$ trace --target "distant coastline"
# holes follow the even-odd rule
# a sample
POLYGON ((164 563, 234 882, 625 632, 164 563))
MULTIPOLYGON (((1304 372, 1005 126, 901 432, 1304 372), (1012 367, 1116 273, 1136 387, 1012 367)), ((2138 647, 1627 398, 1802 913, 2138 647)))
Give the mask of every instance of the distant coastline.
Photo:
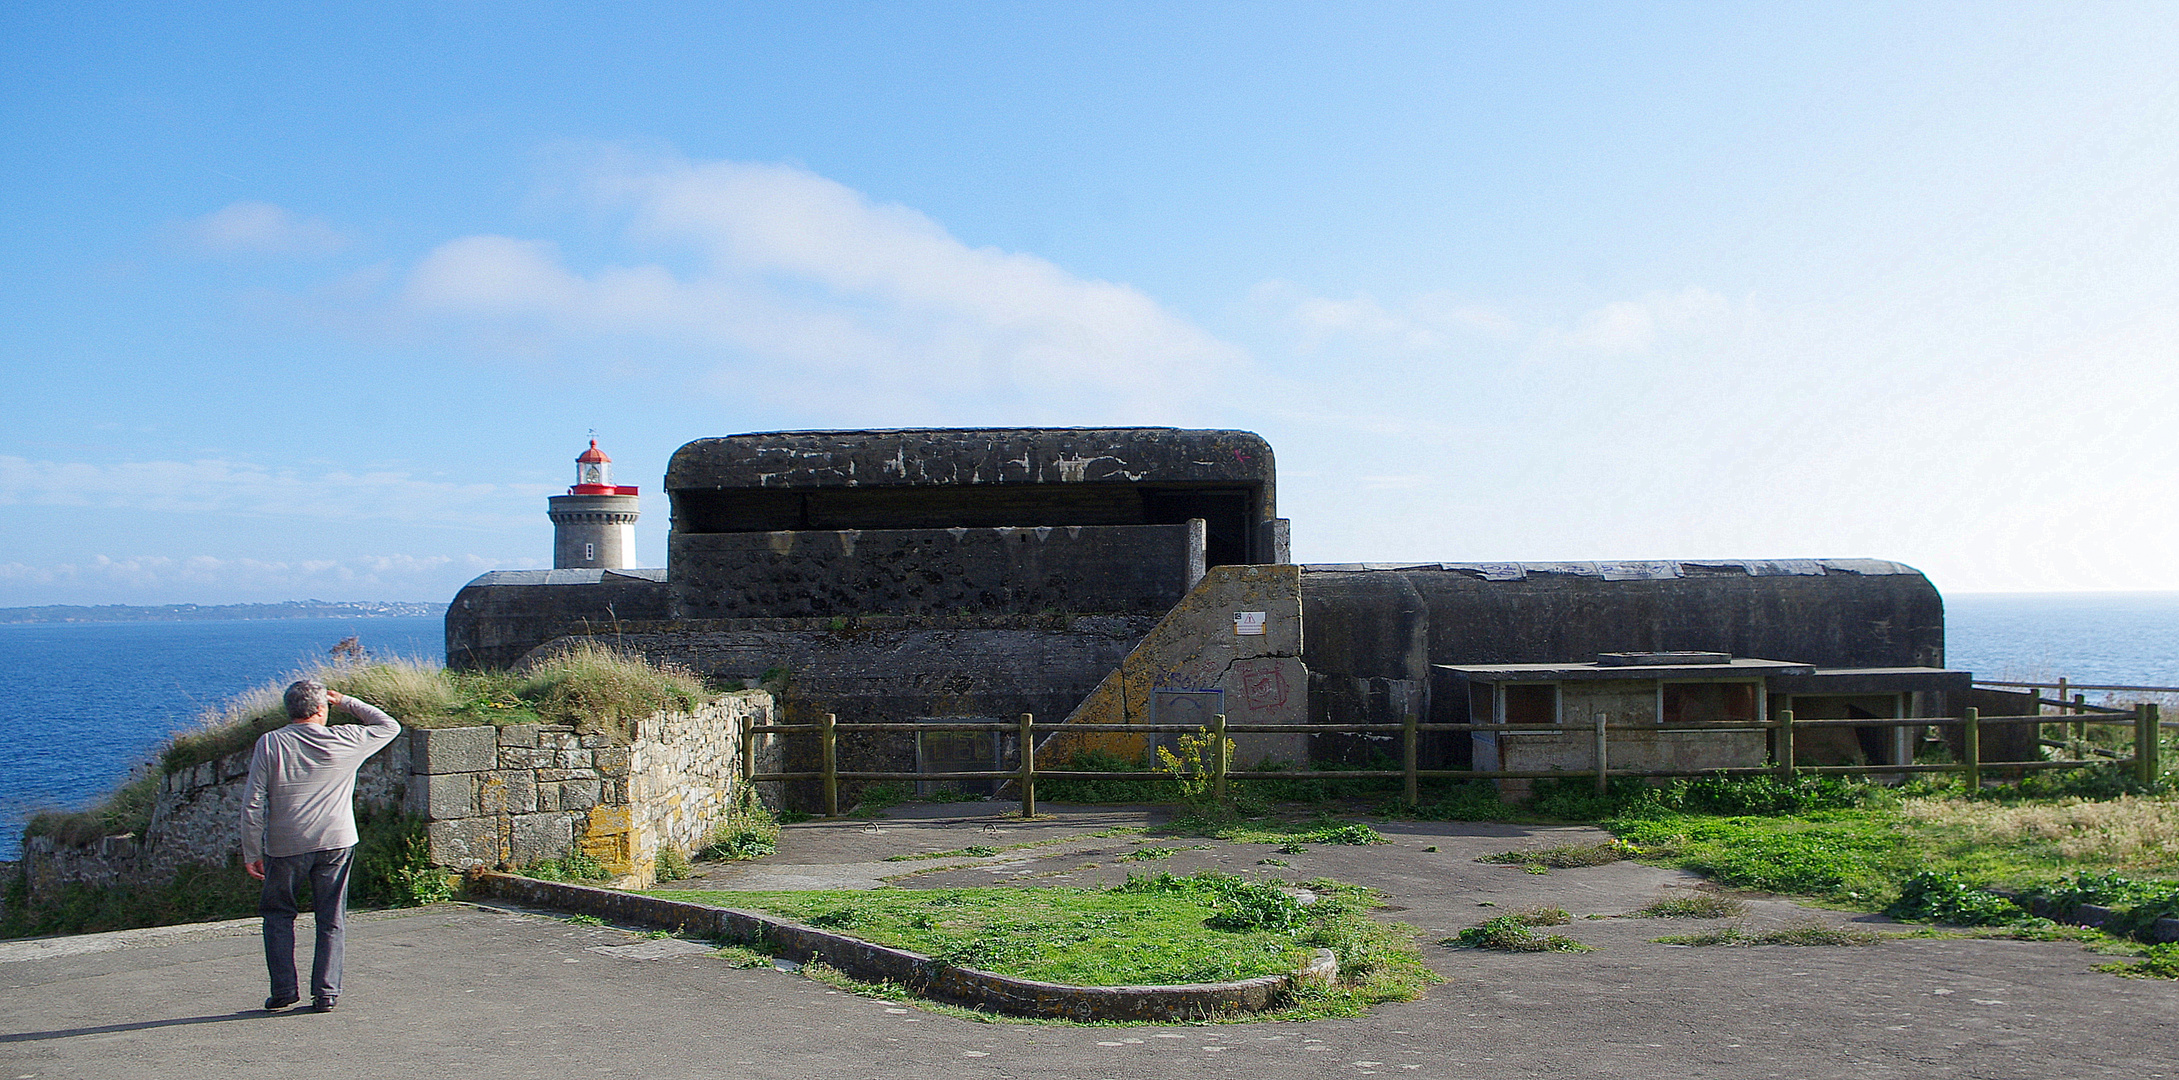
POLYGON ((164 622, 177 621, 413 617, 443 617, 447 607, 446 603, 393 602, 334 602, 303 600, 277 603, 213 605, 181 604, 148 606, 126 605, 52 605, 29 607, 0 608, 0 624, 107 622, 164 622))

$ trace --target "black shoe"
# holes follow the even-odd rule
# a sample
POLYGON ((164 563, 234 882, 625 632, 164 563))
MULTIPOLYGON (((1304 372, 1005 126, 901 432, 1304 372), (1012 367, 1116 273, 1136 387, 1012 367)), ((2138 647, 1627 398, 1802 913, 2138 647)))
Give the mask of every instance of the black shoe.
POLYGON ((312 1009, 316 1012, 325 1013, 333 1011, 336 1007, 337 998, 318 997, 313 999, 312 1009))
POLYGON ((296 994, 282 997, 269 997, 264 1001, 263 1010, 268 1011, 277 1011, 285 1009, 298 1003, 300 999, 296 994))

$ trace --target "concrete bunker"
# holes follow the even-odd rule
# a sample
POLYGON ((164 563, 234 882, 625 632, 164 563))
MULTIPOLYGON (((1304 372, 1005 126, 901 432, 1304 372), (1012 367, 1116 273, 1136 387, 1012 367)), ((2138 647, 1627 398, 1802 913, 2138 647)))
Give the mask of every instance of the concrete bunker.
MULTIPOLYGON (((1254 433, 1151 428, 778 431, 693 440, 675 453, 663 480, 673 513, 665 569, 488 573, 463 589, 448 613, 449 664, 501 667, 560 636, 604 636, 657 660, 679 660, 720 681, 773 679, 785 719, 901 724, 842 742, 842 770, 941 771, 934 762, 1008 767, 1016 749, 917 736, 917 719, 1071 720, 1077 744, 1142 754, 1144 739, 1093 735, 1097 721, 1145 722, 1210 701, 1238 722, 1319 724, 1326 734, 1261 739, 1240 758, 1364 764, 1394 749, 1389 738, 1336 733, 1345 724, 1643 713, 1663 728, 1765 718, 1786 707, 1800 716, 1879 719, 1945 715, 1967 704, 1968 674, 1943 670, 1943 600, 1913 568, 1876 559, 1291 565, 1288 522, 1277 517, 1272 447, 1254 433), (1727 653, 1732 676, 1629 674, 1600 653, 1727 653)), ((1796 756, 1809 763, 1894 763, 1912 758, 1911 734, 1877 725, 1796 733, 1796 756)), ((1659 762, 1760 762, 1776 748, 1720 730, 1707 739, 1655 741, 1659 762)), ((1421 747, 1424 768, 1482 767, 1510 744, 1426 734, 1421 747)), ((1530 741, 1515 754, 1580 769, 1583 751, 1530 741)))

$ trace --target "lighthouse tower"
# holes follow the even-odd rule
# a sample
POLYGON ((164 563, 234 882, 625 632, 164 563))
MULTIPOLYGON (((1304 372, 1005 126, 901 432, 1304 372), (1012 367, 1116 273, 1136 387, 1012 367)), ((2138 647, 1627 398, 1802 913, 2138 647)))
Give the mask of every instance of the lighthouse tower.
POLYGON ((629 567, 634 547, 634 524, 639 516, 638 488, 631 486, 615 486, 611 480, 611 459, 600 450, 594 438, 586 451, 577 458, 576 482, 565 495, 549 497, 548 515, 555 525, 554 568, 620 568, 629 567))

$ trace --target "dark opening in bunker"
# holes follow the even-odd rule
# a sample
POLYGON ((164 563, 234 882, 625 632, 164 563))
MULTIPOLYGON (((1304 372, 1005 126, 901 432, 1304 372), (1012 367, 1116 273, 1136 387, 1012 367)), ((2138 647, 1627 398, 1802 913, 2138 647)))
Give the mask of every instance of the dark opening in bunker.
POLYGON ((1249 486, 1198 487, 1083 483, 1060 485, 988 485, 844 488, 813 490, 718 489, 673 491, 674 532, 693 534, 823 530, 1170 525, 1201 517, 1206 523, 1206 562, 1212 566, 1254 562, 1269 554, 1252 551, 1260 493, 1249 486))

